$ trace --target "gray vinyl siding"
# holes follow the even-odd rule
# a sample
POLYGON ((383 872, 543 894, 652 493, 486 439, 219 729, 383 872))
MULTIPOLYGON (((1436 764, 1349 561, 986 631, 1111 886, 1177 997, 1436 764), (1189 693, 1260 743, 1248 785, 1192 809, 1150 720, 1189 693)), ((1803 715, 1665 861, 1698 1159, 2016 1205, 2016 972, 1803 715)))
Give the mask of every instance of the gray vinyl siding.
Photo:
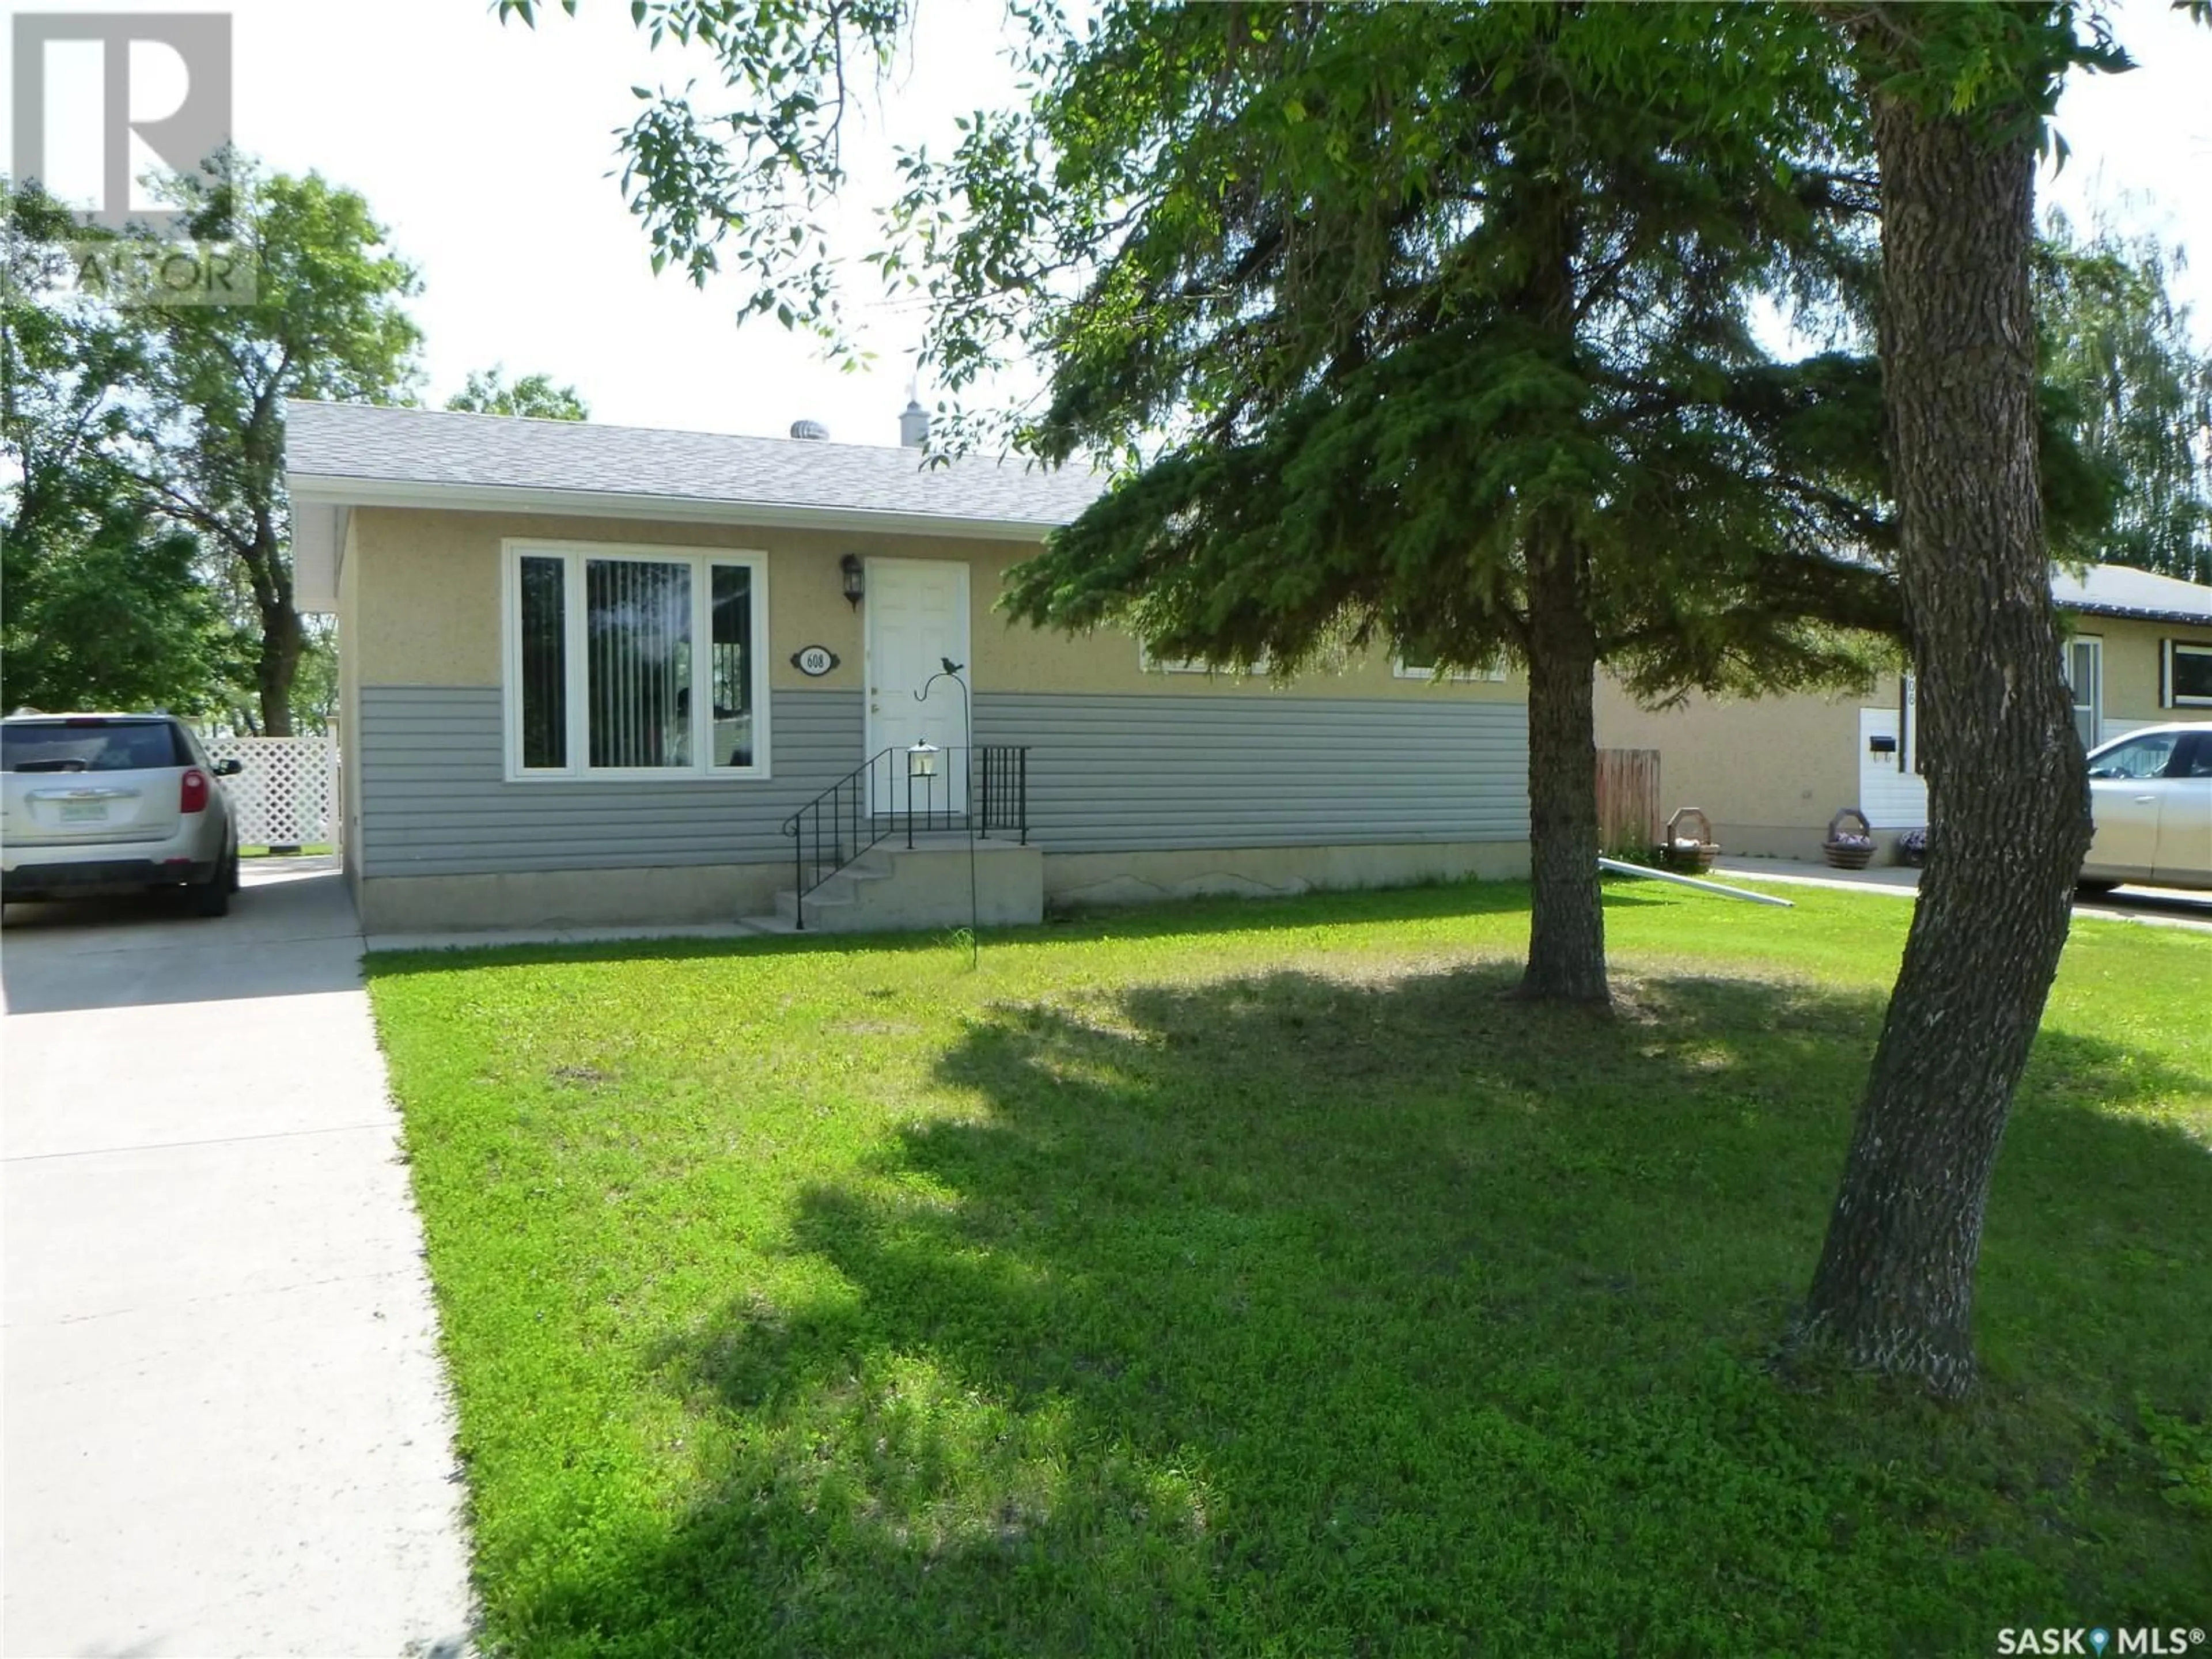
POLYGON ((771 775, 768 780, 684 781, 667 783, 537 781, 505 781, 501 697, 498 687, 364 687, 361 696, 363 868, 368 876, 428 875, 762 862, 788 858, 792 844, 780 831, 785 819, 859 764, 864 717, 859 692, 775 691, 770 701, 771 775))
MULTIPOLYGON (((1029 744, 1031 840, 1051 853, 1526 839, 1526 710, 1518 703, 1460 700, 1441 691, 1432 699, 982 694, 975 705, 979 742, 1029 744)), ((501 696, 497 688, 365 687, 359 712, 363 871, 369 876, 430 875, 780 861, 790 854, 781 822, 863 761, 864 720, 859 693, 780 690, 772 694, 770 779, 664 784, 504 781, 501 696)))
POLYGON ((1522 703, 1462 700, 1441 690, 1432 698, 1348 699, 1277 696, 1197 696, 981 694, 975 700, 979 742, 1029 745, 1030 839, 1052 853, 1236 847, 1526 840, 1526 708, 1522 703))

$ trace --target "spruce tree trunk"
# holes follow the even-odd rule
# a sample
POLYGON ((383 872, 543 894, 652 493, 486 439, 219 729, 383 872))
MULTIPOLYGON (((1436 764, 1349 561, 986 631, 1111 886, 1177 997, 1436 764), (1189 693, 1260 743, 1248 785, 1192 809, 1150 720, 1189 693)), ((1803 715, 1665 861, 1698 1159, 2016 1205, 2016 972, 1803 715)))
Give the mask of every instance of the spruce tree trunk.
POLYGON ((1531 547, 1529 563, 1528 783, 1532 871, 1531 934, 1521 995, 1526 998, 1600 1004, 1609 1003, 1600 885, 1594 696, 1596 653, 1595 632, 1583 605, 1578 560, 1571 542, 1547 538, 1531 547))
POLYGON ((2091 835, 2084 763, 2060 668, 2039 498, 2033 319, 2028 287, 2035 143, 1876 94, 1875 131, 1882 178, 1884 301, 1881 356, 1902 538, 1899 561, 1918 680, 1918 711, 1929 788, 1931 842, 1917 904, 1800 1333, 1800 1343, 1948 1395, 1965 1391, 1974 1377, 1971 1316, 1984 1210, 2007 1116, 2066 938, 2073 887, 2091 835))

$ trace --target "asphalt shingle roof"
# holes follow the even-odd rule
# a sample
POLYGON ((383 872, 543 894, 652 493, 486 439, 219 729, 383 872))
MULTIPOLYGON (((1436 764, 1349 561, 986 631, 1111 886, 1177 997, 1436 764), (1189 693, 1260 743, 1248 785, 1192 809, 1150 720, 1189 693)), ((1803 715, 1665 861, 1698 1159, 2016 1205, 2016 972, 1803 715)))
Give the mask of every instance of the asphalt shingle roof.
POLYGON ((2057 605, 2090 614, 2167 621, 2212 623, 2212 586, 2117 565, 2095 565, 2078 578, 2062 568, 2053 571, 2052 594, 2057 605))
POLYGON ((1046 526, 1068 522, 1101 491, 1103 480, 1080 468, 1050 470, 1021 460, 963 457, 945 466, 924 466, 920 449, 752 437, 365 405, 292 401, 286 404, 288 474, 325 486, 355 481, 424 486, 467 486, 635 495, 744 506, 887 514, 961 521, 1046 526))

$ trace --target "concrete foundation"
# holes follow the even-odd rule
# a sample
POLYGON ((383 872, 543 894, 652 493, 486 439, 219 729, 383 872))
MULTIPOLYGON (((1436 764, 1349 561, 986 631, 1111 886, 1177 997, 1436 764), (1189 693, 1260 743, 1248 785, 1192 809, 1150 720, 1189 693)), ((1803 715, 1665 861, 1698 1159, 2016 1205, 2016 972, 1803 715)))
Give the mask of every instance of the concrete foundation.
POLYGON ((793 881, 791 865, 778 864, 709 865, 413 877, 367 876, 361 883, 358 901, 362 930, 374 935, 483 929, 689 924, 720 921, 771 908, 776 891, 793 881))
MULTIPOLYGON (((1319 890, 1384 887, 1436 880, 1526 877, 1529 854, 1525 842, 1402 843, 1061 854, 997 841, 978 842, 977 901, 985 927, 1033 924, 1047 910, 1060 912, 1212 895, 1285 896, 1319 890)), ((781 862, 415 877, 368 875, 360 884, 362 930, 373 935, 421 935, 487 930, 681 927, 792 915, 793 868, 781 862)), ((889 931, 965 926, 969 917, 966 842, 954 836, 909 852, 895 841, 884 843, 854 870, 834 878, 807 901, 809 931, 889 931)))
MULTIPOLYGON (((980 839, 971 848, 966 838, 935 837, 910 849, 899 839, 888 840, 816 889, 804 901, 805 927, 811 932, 920 931, 968 927, 973 918, 981 927, 1030 926, 1042 921, 1045 856, 1039 848, 980 839)), ((787 888, 776 895, 776 922, 795 924, 801 904, 787 888)))
POLYGON ((1526 878, 1530 855, 1525 841, 1188 849, 1050 855, 1045 860, 1045 903, 1055 912, 1158 902, 1180 897, 1225 895, 1253 896, 1288 896, 1316 890, 1385 887, 1449 879, 1526 878))

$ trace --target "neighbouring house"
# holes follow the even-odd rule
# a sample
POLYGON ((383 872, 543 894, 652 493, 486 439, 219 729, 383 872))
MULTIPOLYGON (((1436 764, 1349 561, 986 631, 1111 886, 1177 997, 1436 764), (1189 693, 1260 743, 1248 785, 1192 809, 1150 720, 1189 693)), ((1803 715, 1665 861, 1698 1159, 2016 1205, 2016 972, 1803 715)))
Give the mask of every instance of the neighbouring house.
POLYGON ((993 610, 1004 572, 1093 498, 1091 477, 979 459, 924 465, 921 411, 909 409, 900 447, 829 443, 807 422, 781 441, 302 401, 287 405, 287 468, 299 605, 337 615, 341 678, 344 866, 364 926, 373 932, 773 917, 811 927, 941 926, 969 917, 968 824, 981 830, 978 907, 987 922, 1035 919, 1044 908, 1206 891, 1263 892, 1527 870, 1525 686, 1503 676, 1449 680, 1382 656, 1284 684, 1143 661, 1133 637, 1109 632, 1073 639, 1010 624, 993 610), (973 738, 964 728, 962 685, 932 678, 950 659, 973 693, 973 738))
MULTIPOLYGON (((1858 808, 1887 846, 1901 832, 1928 822, 1911 676, 1890 673, 1863 696, 1826 697, 1808 695, 1736 700, 1694 699, 1662 712, 1644 709, 1610 680, 1601 680, 1597 732, 1601 747, 1654 750, 1660 753, 1660 791, 1667 809, 1692 805, 1709 814, 1724 853, 1819 860, 1828 823, 1840 807, 1858 808)), ((2091 746, 2144 726, 2176 721, 2212 721, 2212 587, 2118 566, 2093 566, 2081 575, 2055 570, 2051 589, 2066 630, 2062 666, 2075 695, 2076 720, 2085 744, 2091 746)))

